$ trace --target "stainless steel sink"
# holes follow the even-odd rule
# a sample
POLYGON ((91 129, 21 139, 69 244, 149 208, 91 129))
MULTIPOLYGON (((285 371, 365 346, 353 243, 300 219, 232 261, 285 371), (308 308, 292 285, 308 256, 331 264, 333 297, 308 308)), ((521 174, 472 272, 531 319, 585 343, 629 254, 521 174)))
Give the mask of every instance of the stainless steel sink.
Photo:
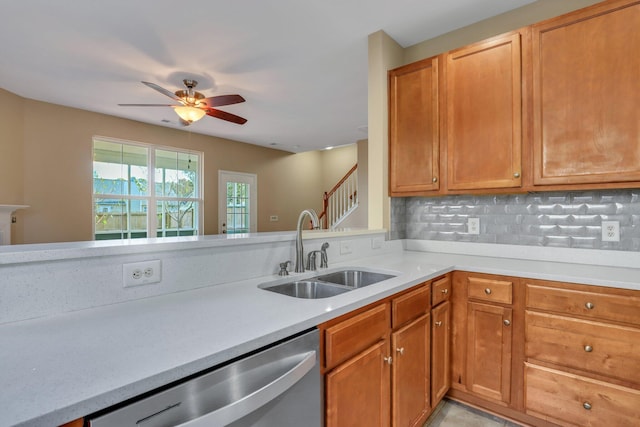
POLYGON ((396 275, 369 271, 359 270, 351 268, 337 271, 305 279, 287 281, 287 279, 281 279, 277 281, 260 284, 259 288, 269 291, 297 298, 314 299, 327 298, 380 282, 397 276, 396 275))
POLYGON ((397 276, 394 275, 386 274, 374 272, 357 270, 343 270, 315 277, 311 280, 318 280, 324 282, 334 283, 354 288, 359 288, 368 286, 397 276))
POLYGON ((334 284, 317 281, 312 279, 313 280, 304 280, 289 282, 281 284, 269 286, 260 286, 262 289, 298 298, 315 299, 326 298, 350 291, 351 289, 334 284))

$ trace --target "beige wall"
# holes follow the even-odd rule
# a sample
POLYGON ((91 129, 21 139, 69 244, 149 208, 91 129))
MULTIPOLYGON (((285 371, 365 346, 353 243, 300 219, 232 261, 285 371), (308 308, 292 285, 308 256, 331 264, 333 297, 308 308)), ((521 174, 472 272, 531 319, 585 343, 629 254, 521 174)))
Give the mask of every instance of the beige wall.
MULTIPOLYGON (((23 139, 22 135, 23 125, 23 99, 7 91, 0 89, 0 204, 24 205, 23 188, 23 139)), ((23 229, 22 215, 24 211, 20 210, 16 212, 17 223, 11 225, 12 241, 21 241, 23 229)))
POLYGON ((369 227, 389 229, 387 173, 388 161, 388 143, 387 82, 386 71, 393 68, 435 55, 506 32, 600 2, 600 0, 539 0, 526 6, 514 10, 403 49, 392 40, 386 33, 379 31, 369 36, 369 104, 369 227))
POLYGON ((342 147, 335 148, 331 150, 325 150, 321 152, 323 175, 322 184, 323 192, 331 190, 336 183, 358 162, 358 148, 356 144, 354 144, 342 147))
POLYGON ((409 63, 426 58, 500 34, 533 24, 559 15, 597 3, 603 0, 539 0, 522 7, 435 38, 424 41, 405 49, 405 63, 409 63))
MULTIPOLYGON (((6 91, 0 91, 0 176, 3 180, 0 186, 0 203, 27 204, 31 208, 19 212, 17 228, 23 228, 14 232, 13 243, 37 243, 91 240, 93 235, 92 202, 92 137, 97 135, 121 139, 196 150, 204 153, 204 192, 205 205, 204 234, 217 234, 217 177, 219 169, 257 174, 259 194, 258 203, 258 231, 294 230, 298 213, 305 208, 322 209, 324 164, 340 163, 336 160, 323 162, 323 153, 318 151, 296 154, 178 130, 21 98, 6 91), (269 222, 269 215, 278 215, 279 221, 269 222)), ((350 149, 345 151, 350 163, 352 155, 350 149)))

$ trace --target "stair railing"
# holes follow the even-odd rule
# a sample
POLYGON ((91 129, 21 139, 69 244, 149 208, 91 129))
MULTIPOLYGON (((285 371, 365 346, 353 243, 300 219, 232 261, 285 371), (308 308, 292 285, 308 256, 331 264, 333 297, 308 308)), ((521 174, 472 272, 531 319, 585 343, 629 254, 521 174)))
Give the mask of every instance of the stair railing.
POLYGON ((323 210, 319 216, 323 229, 329 229, 334 227, 352 211, 358 206, 358 193, 357 169, 356 163, 345 175, 329 192, 325 192, 323 196, 323 210))

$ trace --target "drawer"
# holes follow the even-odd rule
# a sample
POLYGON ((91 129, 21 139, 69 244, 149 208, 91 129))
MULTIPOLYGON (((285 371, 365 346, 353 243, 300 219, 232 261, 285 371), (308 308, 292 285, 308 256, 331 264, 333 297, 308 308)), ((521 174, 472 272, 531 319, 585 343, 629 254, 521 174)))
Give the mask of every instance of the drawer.
POLYGON ((512 281, 493 279, 483 278, 470 276, 467 278, 468 282, 468 297, 474 299, 505 304, 512 304, 512 295, 513 283, 512 281))
POLYGON ((527 311, 525 317, 526 330, 525 347, 526 356, 531 358, 581 370, 588 371, 625 381, 630 381, 640 385, 640 329, 554 315, 527 311))
POLYGON ((566 289, 533 283, 526 283, 526 302, 527 308, 549 311, 565 314, 577 315, 598 320, 605 320, 622 322, 640 326, 640 292, 636 291, 622 290, 620 296, 601 289, 596 292, 588 290, 588 286, 581 286, 573 285, 573 289, 566 289))
POLYGON ((392 327, 395 328, 400 326, 424 314, 430 310, 430 293, 431 289, 429 284, 425 284, 400 296, 393 299, 391 303, 392 305, 392 327))
POLYGON ((449 275, 432 281, 432 306, 435 306, 441 303, 441 302, 449 300, 451 293, 451 279, 449 275))
POLYGON ((325 363, 327 370, 339 364, 362 351, 379 340, 385 338, 388 334, 390 322, 390 312, 388 304, 381 304, 364 312, 354 316, 326 329, 325 332, 325 363))
POLYGON ((528 414, 565 426, 637 426, 640 418, 640 391, 541 366, 525 363, 525 407, 528 414))

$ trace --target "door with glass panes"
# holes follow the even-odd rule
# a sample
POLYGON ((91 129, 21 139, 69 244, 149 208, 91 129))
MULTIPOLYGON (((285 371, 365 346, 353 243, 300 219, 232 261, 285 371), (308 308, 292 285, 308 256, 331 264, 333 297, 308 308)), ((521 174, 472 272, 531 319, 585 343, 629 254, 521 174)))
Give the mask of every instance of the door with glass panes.
POLYGON ((257 176, 254 174, 226 171, 220 170, 218 179, 219 187, 218 195, 219 199, 218 205, 219 209, 218 221, 219 225, 219 233, 224 234, 237 234, 248 233, 257 231, 257 176))

